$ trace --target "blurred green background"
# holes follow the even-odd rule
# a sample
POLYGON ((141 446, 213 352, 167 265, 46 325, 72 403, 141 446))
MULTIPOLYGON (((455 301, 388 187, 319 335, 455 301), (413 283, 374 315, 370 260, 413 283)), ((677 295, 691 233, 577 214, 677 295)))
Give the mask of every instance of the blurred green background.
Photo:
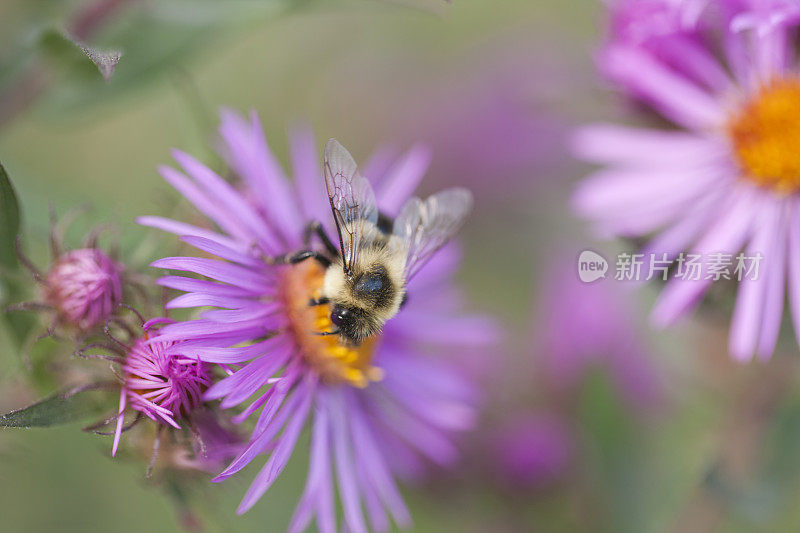
MULTIPOLYGON (((118 224, 124 250, 139 250, 151 232, 132 224, 138 214, 165 214, 177 197, 155 172, 176 146, 212 163, 217 109, 222 106, 259 112, 273 151, 286 162, 286 128, 298 119, 312 123, 319 142, 336 135, 361 161, 384 140, 403 148, 420 139, 435 148, 425 192, 465 180, 477 195, 477 208, 463 235, 466 257, 461 276, 473 309, 496 314, 508 332, 503 346, 487 357, 487 410, 482 426, 464 442, 464 465, 406 490, 417 531, 734 531, 798 529, 800 516, 793 503, 800 495, 800 394, 796 353, 788 341, 769 365, 738 366, 725 355, 725 324, 710 314, 667 333, 653 333, 635 320, 665 390, 659 407, 640 413, 626 403, 600 363, 567 398, 547 398, 538 366, 540 344, 532 331, 548 312, 540 297, 547 265, 558 249, 574 253, 587 247, 613 252, 619 245, 596 244, 571 217, 567 205, 570 188, 586 169, 570 161, 565 133, 578 122, 620 116, 620 107, 595 76, 591 58, 593 44, 602 38, 603 13, 596 0, 456 0, 453 5, 431 1, 164 0, 119 2, 120 6, 87 40, 94 46, 124 53, 110 84, 48 35, 53 27, 68 25, 91 1, 2 0, 0 10, 0 159, 17 187, 23 210, 23 227, 31 256, 44 265, 49 204, 61 214, 78 204, 92 204, 94 219, 118 224), (575 445, 567 470, 553 482, 531 490, 509 490, 494 480, 485 440, 512 413, 555 408, 568 418, 575 445), (447 132, 491 132, 494 126, 509 152, 479 168, 457 147, 497 152, 480 134, 453 148, 447 132), (491 124, 493 94, 509 107, 516 129, 491 124)), ((71 531, 174 531, 181 521, 165 491, 149 488, 142 463, 110 459, 110 440, 82 433, 76 424, 53 430, 0 430, 0 530, 12 532, 71 531)), ((225 483, 198 490, 202 518, 210 531, 283 531, 301 490, 305 473, 304 443, 275 487, 243 518, 233 512, 256 468, 225 483)), ((18 408, 36 399, 13 343, 5 336, 0 361, 0 412, 18 408)), ((634 316, 643 316, 656 290, 638 292, 634 316)))

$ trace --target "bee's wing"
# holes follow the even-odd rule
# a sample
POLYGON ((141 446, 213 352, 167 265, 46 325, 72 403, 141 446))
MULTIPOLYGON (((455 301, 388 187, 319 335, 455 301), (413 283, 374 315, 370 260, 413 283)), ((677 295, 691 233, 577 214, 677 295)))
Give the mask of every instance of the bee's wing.
POLYGON ((368 181, 358 172, 357 165, 348 151, 334 139, 330 139, 326 144, 324 158, 324 175, 329 199, 339 238, 344 269, 346 273, 352 272, 359 252, 364 233, 377 224, 378 214, 374 193, 368 181), (362 221, 368 221, 370 225, 365 225, 362 221))
POLYGON ((393 234, 400 238, 406 249, 405 280, 410 280, 436 251, 442 247, 459 229, 472 205, 472 194, 463 188, 451 188, 431 196, 424 201, 417 198, 410 199, 404 206, 394 223, 393 234))

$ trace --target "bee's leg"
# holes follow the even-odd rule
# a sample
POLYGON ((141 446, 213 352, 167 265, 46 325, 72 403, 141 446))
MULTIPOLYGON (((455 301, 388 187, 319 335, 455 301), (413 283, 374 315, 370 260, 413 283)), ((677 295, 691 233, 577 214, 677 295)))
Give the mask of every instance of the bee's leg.
POLYGON ((312 258, 325 268, 328 268, 331 264, 331 260, 327 256, 323 255, 318 252, 310 250, 303 250, 305 251, 300 251, 293 254, 289 257, 289 262, 292 264, 296 264, 310 258, 312 258))
POLYGON ((275 257, 272 261, 273 264, 296 264, 306 260, 307 259, 312 258, 325 268, 328 268, 332 262, 328 257, 318 252, 311 250, 302 250, 292 254, 275 257))
POLYGON ((311 298, 308 305, 312 307, 327 304, 330 302, 329 298, 325 297, 320 297, 322 298, 311 298))
POLYGON ((328 253, 331 257, 335 257, 339 255, 339 251, 329 238, 324 229, 319 221, 311 221, 306 225, 303 237, 303 241, 306 246, 310 245, 311 238, 313 234, 317 235, 328 253))

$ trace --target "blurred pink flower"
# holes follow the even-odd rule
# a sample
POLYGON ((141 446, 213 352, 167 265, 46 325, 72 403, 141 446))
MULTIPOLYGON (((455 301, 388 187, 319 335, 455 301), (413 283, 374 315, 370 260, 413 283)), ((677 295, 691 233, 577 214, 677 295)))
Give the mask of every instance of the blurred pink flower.
POLYGON ((545 278, 541 304, 540 330, 542 337, 541 349, 542 365, 548 383, 557 390, 568 390, 577 386, 592 367, 607 370, 625 401, 634 409, 650 408, 657 404, 662 392, 658 373, 639 333, 636 328, 636 314, 626 297, 623 286, 610 280, 600 280, 593 283, 582 283, 577 276, 574 261, 556 262, 545 278))
POLYGON ((493 433, 491 449, 494 471, 500 483, 511 489, 537 489, 559 480, 565 475, 570 463, 574 449, 573 437, 566 423, 556 416, 549 414, 532 414, 509 419, 493 433))
POLYGON ((466 185, 480 199, 521 201, 540 185, 557 180, 571 160, 563 150, 568 131, 566 118, 552 110, 569 100, 569 92, 580 85, 568 53, 557 55, 550 53, 562 37, 560 33, 532 32, 526 28, 512 30, 469 47, 446 60, 447 68, 441 68, 434 57, 430 65, 408 60, 406 48, 389 57, 364 51, 356 59, 348 58, 348 64, 357 61, 363 67, 355 71, 344 65, 338 70, 330 89, 335 96, 342 123, 359 130, 385 131, 385 136, 402 144, 412 141, 423 143, 435 156, 431 158, 428 186, 466 185))
POLYGON ((732 257, 729 279, 734 279, 738 252, 744 250, 749 258, 761 257, 758 276, 740 278, 729 340, 731 354, 739 360, 770 357, 777 343, 787 289, 796 332, 800 335, 800 153, 797 142, 800 131, 800 65, 795 47, 800 10, 796 1, 709 0, 705 2, 659 2, 659 20, 683 20, 686 6, 693 6, 692 24, 656 23, 649 10, 635 8, 654 4, 646 0, 615 3, 611 19, 623 19, 598 58, 603 71, 621 88, 673 123, 680 131, 664 131, 607 124, 588 126, 578 132, 574 141, 576 153, 586 160, 608 166, 592 175, 578 189, 573 199, 575 211, 591 221, 603 236, 654 237, 642 252, 675 261, 681 252, 690 252, 702 258, 702 275, 688 279, 674 276, 668 281, 653 309, 652 321, 659 326, 670 325, 697 305, 715 278, 711 269, 713 257, 732 257), (632 40, 629 29, 638 28, 632 40))
POLYGON ((436 156, 431 163, 432 174, 452 183, 467 184, 478 194, 498 196, 513 193, 513 189, 503 185, 518 181, 530 182, 532 173, 540 180, 548 179, 548 173, 559 164, 558 156, 565 133, 565 126, 554 117, 533 108, 529 95, 525 94, 524 84, 515 82, 511 75, 484 72, 485 77, 477 77, 458 86, 458 91, 454 93, 451 86, 439 93, 429 92, 412 117, 413 130, 421 141, 432 147, 436 156))
MULTIPOLYGON (((642 45, 657 45, 660 37, 672 37, 682 34, 688 37, 696 27, 703 12, 710 0, 616 0, 611 3, 609 38, 614 41, 642 45)), ((666 49, 665 53, 670 53, 671 49, 666 49)))

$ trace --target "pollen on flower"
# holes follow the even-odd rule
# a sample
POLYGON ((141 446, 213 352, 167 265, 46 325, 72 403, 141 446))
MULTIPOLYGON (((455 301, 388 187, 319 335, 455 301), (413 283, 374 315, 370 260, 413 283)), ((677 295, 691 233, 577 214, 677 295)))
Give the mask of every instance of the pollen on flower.
POLYGON ((318 372, 322 379, 330 383, 346 383, 359 388, 365 387, 372 381, 379 381, 383 376, 382 369, 370 365, 377 344, 378 334, 367 339, 359 346, 349 346, 343 343, 338 335, 321 336, 316 333, 335 330, 329 316, 330 310, 327 305, 309 306, 310 299, 319 297, 324 277, 324 268, 312 261, 306 261, 291 267, 287 267, 282 284, 284 301, 287 308, 291 328, 301 349, 302 356, 308 364, 318 372))
POLYGON ((773 81, 767 84, 732 117, 728 124, 728 132, 733 144, 736 157, 746 176, 759 185, 770 187, 783 194, 789 194, 800 190, 800 78, 786 78, 773 81))

